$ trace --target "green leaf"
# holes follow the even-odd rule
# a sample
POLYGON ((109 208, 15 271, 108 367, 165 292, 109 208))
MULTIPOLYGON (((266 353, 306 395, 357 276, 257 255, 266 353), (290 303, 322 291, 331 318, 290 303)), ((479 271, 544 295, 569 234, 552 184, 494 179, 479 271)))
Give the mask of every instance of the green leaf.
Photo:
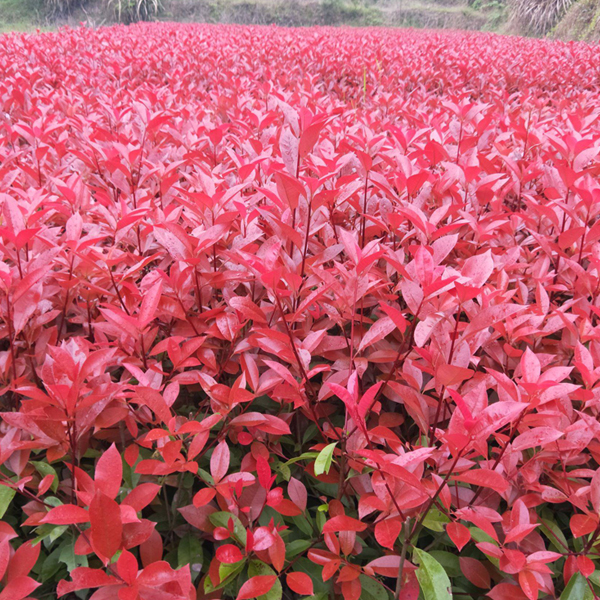
POLYGON ((545 515, 542 515, 540 522, 540 529, 546 536, 554 548, 561 553, 569 546, 566 538, 559 526, 552 519, 545 515))
POLYGON ((430 552, 431 556, 440 563, 450 578, 451 577, 458 577, 462 575, 462 572, 460 567, 458 554, 441 550, 434 550, 430 552))
MULTIPOLYGON (((248 573, 249 577, 260 576, 276 575, 275 571, 268 565, 258 560, 253 560, 249 562, 248 573)), ((281 581, 277 579, 270 591, 263 595, 256 597, 260 600, 281 600, 282 596, 282 586, 281 581)))
POLYGON ((0 518, 2 518, 6 512, 16 493, 15 489, 8 487, 4 485, 0 485, 0 518))
POLYGON ((65 525, 60 525, 62 526, 55 526, 51 532, 49 536, 50 541, 53 542, 61 537, 66 532, 69 530, 69 526, 65 525))
POLYGON ((332 463, 334 450, 338 442, 334 443, 331 443, 321 450, 315 461, 314 468, 315 475, 327 474, 329 471, 332 463))
POLYGON ((198 572, 199 568, 193 569, 192 566, 201 565, 203 561, 203 553, 202 546, 197 537, 190 533, 188 533, 180 540, 177 550, 177 557, 178 569, 189 564, 192 572, 198 572))
POLYGON ((54 507, 61 506, 64 504, 61 500, 54 496, 50 496, 45 499, 45 504, 47 504, 54 507))
POLYGON ((299 539, 286 544, 286 558, 290 559, 304 552, 310 548, 311 544, 310 540, 299 539))
POLYGON ((361 600, 389 600, 390 595, 384 587, 379 583, 363 575, 359 577, 362 588, 361 594, 360 596, 361 600))
POLYGON ((311 423, 306 429, 304 433, 302 444, 303 445, 307 444, 309 440, 313 439, 318 432, 318 430, 315 424, 311 423))
POLYGON ((221 563, 219 566, 219 576, 222 582, 224 583, 233 577, 233 576, 241 571, 246 562, 246 558, 236 563, 221 563))
POLYGON ((306 517, 302 515, 297 516, 290 518, 293 522, 295 527, 299 529, 303 533, 309 536, 313 535, 313 530, 310 521, 306 517))
POLYGON ((327 520, 327 515, 323 512, 317 512, 316 516, 316 520, 317 526, 319 532, 322 532, 324 526, 327 520))
POLYGON ((75 555, 74 548, 74 539, 69 539, 60 544, 60 552, 58 560, 66 565, 69 573, 78 567, 88 567, 88 562, 87 558, 84 554, 83 556, 75 555))
POLYGON ((54 477, 53 483, 51 484, 50 488, 55 494, 57 490, 59 483, 58 475, 53 467, 47 463, 42 461, 30 461, 31 463, 42 477, 46 477, 48 475, 53 475, 54 477))
POLYGON ((306 452, 298 456, 293 458, 289 460, 283 465, 287 466, 293 464, 302 460, 314 459, 318 457, 320 453, 316 452, 306 452))
POLYGON ((284 480, 289 481, 291 477, 291 471, 288 465, 278 461, 273 464, 273 469, 279 473, 280 473, 284 480))
POLYGON ((49 581, 53 579, 55 575, 59 572, 62 567, 60 560, 62 549, 58 547, 46 558, 42 566, 41 577, 43 581, 49 581))
POLYGON ((245 546, 247 535, 246 530, 238 517, 229 512, 217 512, 209 515, 210 522, 216 527, 223 527, 228 529, 228 524, 230 519, 233 520, 234 527, 232 536, 240 545, 245 546))
POLYGON ((215 586, 212 582, 210 576, 205 578, 204 583, 204 592, 208 594, 225 587, 231 583, 242 571, 246 564, 246 558, 244 560, 231 564, 222 563, 219 568, 219 576, 221 579, 221 583, 215 586))
POLYGON ((451 589, 451 584, 447 574, 441 564, 425 551, 415 548, 413 557, 419 565, 416 574, 423 596, 424 600, 452 600, 451 589))
POLYGON ((482 530, 476 527, 469 527, 469 530, 473 539, 478 543, 485 542, 491 543, 497 546, 498 542, 482 530))
POLYGON ((592 592, 585 579, 581 573, 575 573, 570 579, 568 584, 561 595, 559 600, 594 600, 594 595, 592 592))
POLYGON ((204 481, 208 484, 212 486, 216 485, 215 484, 213 477, 206 471, 205 470, 200 468, 198 472, 198 473, 204 481))
POLYGON ((427 514, 423 522, 424 526, 429 529, 436 532, 441 532, 445 531, 445 525, 449 522, 449 518, 440 511, 436 509, 430 509, 427 514))

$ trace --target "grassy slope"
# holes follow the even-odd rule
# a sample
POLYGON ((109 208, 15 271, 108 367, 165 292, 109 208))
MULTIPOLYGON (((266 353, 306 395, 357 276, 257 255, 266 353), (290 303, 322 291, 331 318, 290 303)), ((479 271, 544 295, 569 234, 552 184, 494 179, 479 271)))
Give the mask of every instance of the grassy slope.
POLYGON ((581 40, 596 43, 600 41, 600 0, 580 0, 572 6, 553 32, 554 37, 562 39, 581 40))
POLYGON ((42 2, 39 0, 0 0, 0 31, 7 31, 14 30, 21 31, 33 29, 43 22, 42 16, 43 10, 42 2))
MULTIPOLYGON (((468 0, 162 0, 164 8, 161 18, 170 20, 266 24, 272 23, 291 26, 302 26, 320 24, 331 24, 405 26, 437 28, 484 29, 497 29, 502 22, 502 0, 474 0, 474 6, 468 6, 468 0)), ((65 23, 76 24, 82 20, 98 25, 111 22, 113 15, 105 10, 105 0, 87 0, 84 10, 79 10, 68 20, 50 19, 43 9, 43 0, 0 0, 0 31, 33 29, 39 26, 51 27, 65 23)))

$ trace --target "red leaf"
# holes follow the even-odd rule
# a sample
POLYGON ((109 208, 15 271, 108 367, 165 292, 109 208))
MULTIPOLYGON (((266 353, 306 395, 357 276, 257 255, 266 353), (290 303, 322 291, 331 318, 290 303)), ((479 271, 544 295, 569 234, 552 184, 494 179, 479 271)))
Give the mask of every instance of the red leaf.
POLYGON ((118 580, 114 577, 109 575, 101 569, 96 569, 85 567, 78 567, 71 572, 72 582, 60 581, 58 584, 57 593, 58 597, 80 590, 106 586, 117 584, 118 580))
POLYGON ((470 379, 474 375, 474 371, 453 365, 446 364, 440 364, 436 370, 435 376, 439 384, 446 386, 451 386, 459 384, 466 380, 470 379))
POLYGON ((216 484, 226 475, 229 468, 230 458, 230 452, 226 441, 223 440, 217 445, 212 454, 210 460, 210 472, 216 484))
POLYGON ((496 471, 489 469, 474 469, 453 477, 454 480, 482 487, 490 488, 500 494, 504 493, 508 489, 509 485, 507 481, 503 478, 501 474, 496 471))
POLYGON ((378 320, 371 326, 362 339, 357 351, 359 352, 383 339, 396 329, 396 325, 390 317, 385 317, 378 320))
POLYGON ((122 502, 122 505, 128 505, 134 508, 135 512, 140 512, 153 501, 156 496, 161 489, 159 485, 152 483, 145 483, 141 484, 138 484, 125 498, 122 502))
POLYGON ((327 520, 323 528, 323 533, 333 533, 343 531, 350 531, 361 532, 367 530, 367 524, 353 518, 343 515, 339 515, 327 520))
POLYGON ((53 507, 41 521, 43 523, 48 523, 56 525, 66 525, 83 523, 87 523, 90 519, 90 514, 83 508, 70 504, 53 507))
POLYGON ((581 574, 587 579, 594 573, 595 569, 595 564, 591 559, 586 556, 581 555, 577 557, 577 565, 581 574))
POLYGON ((198 508, 207 504, 212 501, 216 494, 215 490, 211 488, 203 488, 193 496, 193 505, 198 508))
POLYGON ((540 376, 541 367, 540 366, 540 362, 536 355, 527 347, 521 359, 520 365, 523 378, 526 383, 536 383, 540 376))
POLYGON ((0 594, 0 600, 21 600, 29 596, 34 590, 41 585, 29 577, 21 576, 10 581, 2 591, 0 594))
POLYGON ((138 570, 137 558, 130 552, 126 550, 121 553, 117 562, 117 570, 120 577, 128 584, 133 584, 137 578, 138 570))
POLYGON ((139 325, 140 329, 144 329, 156 316, 156 312, 158 307, 162 291, 162 280, 159 279, 150 289, 143 294, 143 298, 138 317, 139 325))
POLYGON ((141 561, 143 566, 146 567, 149 565, 162 559, 163 551, 163 545, 161 535, 154 529, 147 540, 141 543, 139 550, 141 561))
POLYGON ((564 435, 562 432, 550 427, 537 427, 527 431, 516 437, 512 444, 512 450, 519 451, 540 446, 543 447, 555 441, 564 435))
POLYGON ((362 591, 362 587, 360 579, 356 578, 356 579, 342 583, 342 594, 345 600, 360 600, 361 595, 362 591))
POLYGON ((294 592, 298 594, 307 596, 309 595, 313 595, 314 591, 312 579, 305 573, 299 572, 289 572, 286 577, 286 582, 289 588, 294 592))
POLYGON ((368 572, 369 570, 386 577, 397 578, 399 570, 401 556, 395 555, 386 555, 375 559, 368 563, 365 568, 368 572))
POLYGON ((50 266, 49 265, 33 270, 22 278, 17 285, 13 294, 12 301, 14 304, 36 284, 45 277, 46 273, 50 270, 50 266))
POLYGON ((377 542, 384 547, 392 550, 394 549, 394 545, 402 529, 402 524, 400 520, 395 518, 387 518, 376 523, 374 532, 377 542))
POLYGON ((91 526, 91 540, 94 551, 104 559, 109 559, 120 549, 123 528, 121 520, 119 505, 113 500, 100 491, 98 491, 91 502, 89 511, 91 526))
POLYGON ((460 557, 459 560, 461 570, 467 579, 474 585, 482 589, 489 589, 491 584, 491 580, 489 572, 479 560, 469 557, 460 557))
POLYGON ((27 576, 37 561, 40 553, 41 544, 34 545, 29 541, 27 541, 18 548, 10 561, 8 568, 7 580, 10 581, 19 577, 27 576))
POLYGON ((290 478, 288 485, 288 493, 290 498, 298 508, 302 511, 306 510, 308 494, 305 485, 298 480, 294 478, 290 478))
POLYGON ((114 500, 118 494, 122 479, 122 460, 120 454, 116 448, 115 444, 112 444, 108 450, 101 455, 96 465, 95 476, 95 482, 97 489, 101 490, 105 495, 114 500))
POLYGON ((571 517, 570 522, 570 528, 576 538, 592 533, 596 528, 598 524, 598 517, 595 515, 576 514, 571 517))
POLYGON ((238 547, 232 544, 228 544, 218 547, 216 551, 216 556, 219 562, 229 564, 238 562, 244 559, 243 555, 238 547))
POLYGON ((487 595, 494 600, 527 600, 527 598, 518 586, 508 583, 500 583, 493 588, 487 595))
POLYGON ((451 539, 460 552, 465 546, 471 539, 471 534, 468 528, 464 525, 457 522, 447 523, 446 531, 451 539))
POLYGON ((284 564, 285 560, 285 551, 286 553, 285 545, 281 537, 277 534, 273 535, 274 543, 268 548, 268 552, 271 563, 275 569, 279 572, 283 569, 284 564))
POLYGON ((267 576, 254 576, 249 579, 241 587, 236 600, 249 600, 265 594, 269 592, 277 580, 277 576, 273 575, 269 575, 267 576))
POLYGON ((535 576, 532 572, 528 570, 524 570, 519 573, 518 576, 519 583, 523 592, 528 599, 529 600, 537 600, 539 591, 539 585, 535 576))

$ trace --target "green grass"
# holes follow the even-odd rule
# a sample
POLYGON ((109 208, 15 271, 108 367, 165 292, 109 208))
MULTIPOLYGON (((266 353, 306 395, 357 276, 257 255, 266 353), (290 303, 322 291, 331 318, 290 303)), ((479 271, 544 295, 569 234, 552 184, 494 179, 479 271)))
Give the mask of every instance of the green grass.
MULTIPOLYGON (((220 22, 301 26, 317 24, 350 25, 361 26, 368 25, 471 28, 496 29, 502 24, 502 15, 495 5, 503 5, 504 0, 475 0, 475 7, 469 7, 466 0, 162 0, 164 9, 159 18, 163 20, 220 22)), ((114 13, 106 9, 106 0, 87 0, 85 5, 87 10, 77 9, 70 18, 63 16, 51 20, 44 8, 45 0, 0 0, 0 32, 13 31, 32 31, 37 28, 54 29, 67 23, 74 25, 84 19, 96 24, 113 22, 114 13)))
POLYGON ((41 0, 0 0, 0 32, 15 31, 31 31, 39 27, 42 22, 43 8, 41 0))

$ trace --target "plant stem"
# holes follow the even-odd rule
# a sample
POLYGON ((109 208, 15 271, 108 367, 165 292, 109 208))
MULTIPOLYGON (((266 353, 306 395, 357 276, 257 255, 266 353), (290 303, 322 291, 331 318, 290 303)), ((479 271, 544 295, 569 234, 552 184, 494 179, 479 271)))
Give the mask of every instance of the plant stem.
POLYGON ((395 600, 399 600, 400 594, 402 590, 403 582, 403 574, 404 566, 406 559, 407 549, 411 539, 410 532, 410 527, 411 519, 409 516, 404 523, 403 527, 404 535, 403 542, 401 550, 399 568, 398 573, 398 577, 394 596, 395 600))

